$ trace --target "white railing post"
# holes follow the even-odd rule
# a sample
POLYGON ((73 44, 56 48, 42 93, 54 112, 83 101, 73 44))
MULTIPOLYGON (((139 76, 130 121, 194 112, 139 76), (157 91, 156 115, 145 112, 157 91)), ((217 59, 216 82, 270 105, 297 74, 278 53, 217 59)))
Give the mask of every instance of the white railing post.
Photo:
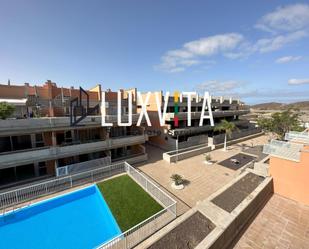
POLYGON ((72 176, 70 176, 70 186, 72 189, 73 183, 72 176))

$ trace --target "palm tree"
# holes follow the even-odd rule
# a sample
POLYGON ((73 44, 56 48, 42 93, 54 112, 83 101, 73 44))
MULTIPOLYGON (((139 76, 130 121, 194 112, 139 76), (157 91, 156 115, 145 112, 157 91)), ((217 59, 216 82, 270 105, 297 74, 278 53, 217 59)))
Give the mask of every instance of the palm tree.
POLYGON ((232 132, 237 128, 234 123, 228 121, 224 119, 224 120, 220 121, 222 122, 217 126, 216 126, 214 130, 217 131, 223 131, 225 132, 224 147, 223 151, 226 151, 227 147, 227 135, 230 139, 231 138, 232 132))

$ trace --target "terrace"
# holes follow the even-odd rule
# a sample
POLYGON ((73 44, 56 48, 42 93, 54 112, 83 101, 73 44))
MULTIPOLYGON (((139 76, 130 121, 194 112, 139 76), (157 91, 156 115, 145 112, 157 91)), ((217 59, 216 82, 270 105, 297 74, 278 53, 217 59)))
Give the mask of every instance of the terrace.
POLYGON ((243 151, 243 149, 250 148, 254 145, 261 145, 266 143, 268 138, 265 136, 261 136, 230 146, 227 152, 223 152, 220 149, 209 152, 212 158, 213 164, 211 165, 205 165, 205 160, 203 155, 196 156, 171 164, 162 159, 163 150, 156 147, 151 146, 147 148, 149 159, 147 163, 139 166, 139 169, 163 188, 174 196, 178 201, 177 215, 179 215, 184 213, 199 202, 205 199, 241 173, 243 168, 236 170, 220 165, 220 162, 233 157, 243 151), (186 181, 185 188, 180 191, 176 190, 171 187, 171 181, 170 176, 175 173, 183 176, 186 181))
MULTIPOLYGON (((292 249, 307 249, 309 242, 308 238, 309 230, 309 206, 285 198, 277 194, 273 194, 273 179, 269 175, 267 167, 270 166, 264 162, 270 159, 262 145, 268 141, 267 136, 261 136, 229 147, 228 153, 217 150, 210 152, 214 163, 210 165, 202 164, 203 156, 197 156, 172 164, 166 163, 160 160, 152 162, 152 165, 141 166, 140 169, 150 175, 165 188, 178 199, 178 212, 183 214, 137 247, 137 249, 147 248, 151 249, 172 248, 190 248, 203 249, 208 248, 215 249, 220 248, 253 249, 283 248, 292 249), (170 187, 170 181, 167 177, 172 173, 181 174, 188 182, 183 190, 175 190, 170 187), (237 167, 230 167, 232 159, 240 159, 237 167), (186 210, 180 207, 187 203, 186 210), (260 166, 266 167, 263 171, 259 170, 260 166), (252 159, 258 163, 253 163, 248 159, 252 159), (154 168, 162 173, 155 172, 154 168), (214 187, 211 191, 209 186, 214 187)), ((289 145, 273 143, 274 147, 281 149, 279 156, 284 156, 284 152, 298 152, 298 144, 289 145)), ((301 139, 307 139, 302 134, 301 139)), ((273 154, 279 150, 272 150, 273 154)))
POLYGON ((263 154, 262 145, 266 143, 268 138, 264 135, 240 143, 229 146, 225 153, 219 149, 209 152, 212 164, 206 164, 204 156, 200 155, 171 164, 162 159, 162 150, 152 146, 148 146, 149 159, 146 164, 139 164, 137 170, 126 163, 120 163, 63 177, 59 177, 54 180, 0 194, 0 206, 6 211, 18 212, 20 207, 66 192, 96 183, 103 196, 121 231, 109 240, 105 241, 102 245, 97 244, 98 248, 147 248, 151 249, 172 248, 218 248, 231 243, 238 249, 245 248, 269 248, 273 245, 281 246, 285 237, 281 234, 275 232, 271 237, 267 232, 262 232, 261 240, 255 238, 259 230, 263 230, 264 219, 268 219, 274 231, 283 222, 285 227, 280 230, 287 236, 290 249, 295 244, 297 249, 306 248, 309 221, 308 208, 295 204, 291 204, 289 200, 274 195, 246 232, 246 226, 252 217, 268 199, 272 189, 272 178, 260 175, 253 168, 253 162, 265 161, 267 155, 263 154), (185 177, 184 189, 178 191, 172 187, 170 176, 175 173, 185 177), (234 238, 240 230, 245 232, 237 243, 238 238, 234 238), (281 205, 286 208, 281 213, 273 211, 281 205), (293 207, 298 215, 291 214, 293 207), (282 222, 276 223, 276 220, 283 218, 282 222), (276 243, 272 242, 275 237, 276 243))
POLYGON ((250 249, 275 248, 282 249, 307 249, 309 244, 309 207, 288 199, 276 194, 274 194, 259 214, 249 226, 240 239, 234 246, 235 249, 250 249))

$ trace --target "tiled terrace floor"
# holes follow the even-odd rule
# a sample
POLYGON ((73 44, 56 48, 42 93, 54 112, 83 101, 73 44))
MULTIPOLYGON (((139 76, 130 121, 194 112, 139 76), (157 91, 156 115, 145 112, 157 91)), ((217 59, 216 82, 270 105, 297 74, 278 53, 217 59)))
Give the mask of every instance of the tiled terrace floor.
POLYGON ((272 197, 266 205, 250 225, 238 242, 233 249, 309 249, 309 206, 305 206, 298 203, 275 194, 272 197))
MULTIPOLYGON (((240 171, 231 170, 216 163, 212 165, 206 165, 204 162, 204 156, 202 155, 197 156, 174 163, 170 164, 162 159, 162 155, 163 151, 150 145, 147 150, 149 157, 147 164, 140 166, 139 169, 154 180, 164 188, 183 202, 184 203, 178 202, 178 214, 180 215, 186 211, 191 207, 195 206, 197 202, 205 199, 220 188, 229 182, 233 178, 240 174, 240 171), (171 175, 176 173, 182 175, 188 182, 188 183, 183 190, 175 190, 171 188, 171 175)), ((262 136, 230 146, 227 152, 223 152, 222 149, 215 150, 210 153, 213 161, 219 162, 232 156, 240 152, 243 144, 251 146, 252 145, 264 144, 268 141, 266 136, 262 136)))

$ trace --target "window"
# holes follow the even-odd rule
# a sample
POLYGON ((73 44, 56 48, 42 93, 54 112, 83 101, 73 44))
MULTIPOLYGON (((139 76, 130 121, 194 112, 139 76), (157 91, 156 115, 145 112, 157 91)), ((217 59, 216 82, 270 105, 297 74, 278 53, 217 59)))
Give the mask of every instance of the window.
POLYGON ((35 147, 44 147, 44 141, 42 133, 37 133, 39 134, 35 134, 35 147))
POLYGON ((46 163, 44 162, 39 162, 38 166, 39 168, 39 174, 40 176, 45 175, 47 174, 47 170, 46 163))

